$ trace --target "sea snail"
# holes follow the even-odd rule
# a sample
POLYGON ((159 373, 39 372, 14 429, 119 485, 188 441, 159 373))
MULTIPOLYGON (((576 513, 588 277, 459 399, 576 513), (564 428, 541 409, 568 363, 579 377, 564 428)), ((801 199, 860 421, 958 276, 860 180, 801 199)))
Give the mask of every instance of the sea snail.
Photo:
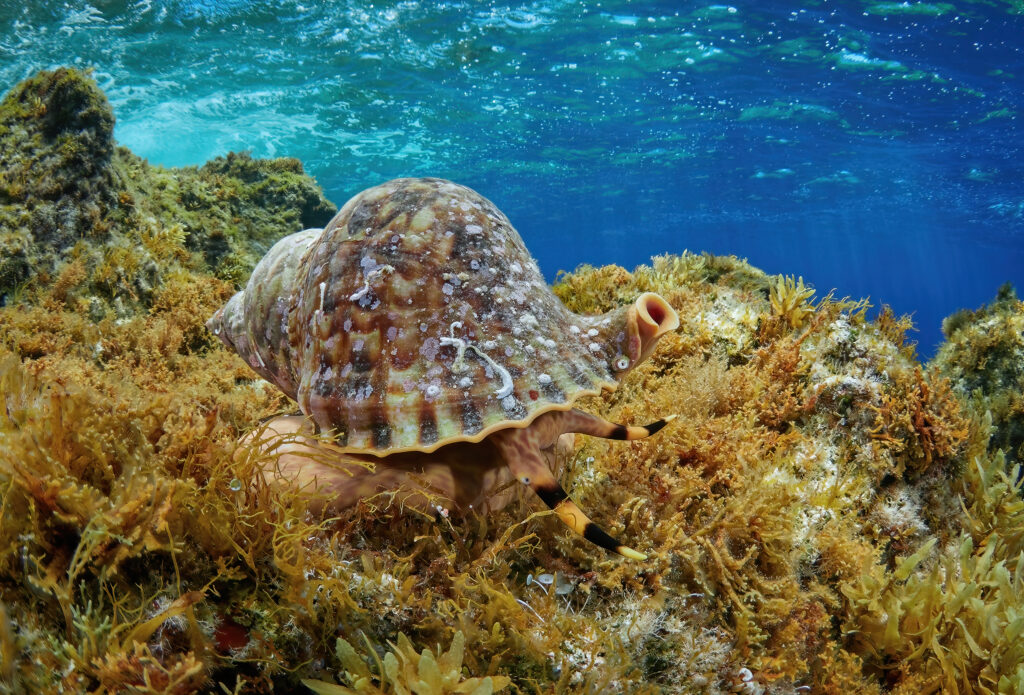
POLYGON ((261 433, 289 435, 286 445, 260 434, 250 436, 251 443, 272 448, 278 459, 272 474, 288 484, 314 483, 318 492, 328 491, 330 506, 342 508, 365 496, 406 485, 421 490, 406 499, 414 504, 439 495, 458 507, 488 507, 485 493, 511 476, 529 486, 573 530, 602 547, 637 560, 646 556, 616 541, 593 522, 569 498, 551 471, 560 435, 570 432, 623 440, 649 436, 663 427, 671 417, 643 426, 618 425, 572 407, 577 398, 615 388, 622 377, 650 355, 660 337, 679 326, 676 311, 659 295, 645 292, 631 304, 598 316, 575 315, 554 295, 512 224, 491 202, 469 188, 441 179, 397 179, 356 194, 323 229, 306 230, 281 239, 257 265, 244 290, 233 296, 206 325, 261 375, 297 402, 304 416, 275 417, 261 433), (332 436, 330 446, 313 436, 314 429, 332 436))

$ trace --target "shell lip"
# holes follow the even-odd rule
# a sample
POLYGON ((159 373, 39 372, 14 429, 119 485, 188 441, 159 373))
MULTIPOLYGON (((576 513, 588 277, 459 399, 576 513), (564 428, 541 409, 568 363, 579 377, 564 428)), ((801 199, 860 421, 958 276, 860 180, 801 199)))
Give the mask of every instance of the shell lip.
POLYGON ((416 446, 398 447, 381 450, 364 447, 357 447, 333 445, 337 453, 356 454, 367 454, 379 458, 385 458, 393 454, 415 452, 427 454, 432 453, 444 446, 456 443, 478 443, 498 431, 506 429, 522 429, 530 426, 536 418, 545 413, 555 411, 567 411, 573 408, 576 401, 583 397, 598 395, 606 391, 615 391, 618 387, 618 383, 609 381, 600 381, 595 389, 583 389, 574 393, 572 399, 562 403, 552 403, 529 413, 528 417, 518 420, 501 420, 473 434, 448 437, 428 446, 416 446))
POLYGON ((653 338, 657 338, 667 332, 677 329, 680 324, 678 313, 661 295, 653 292, 645 292, 636 299, 634 304, 640 319, 649 325, 656 328, 656 332, 653 338))

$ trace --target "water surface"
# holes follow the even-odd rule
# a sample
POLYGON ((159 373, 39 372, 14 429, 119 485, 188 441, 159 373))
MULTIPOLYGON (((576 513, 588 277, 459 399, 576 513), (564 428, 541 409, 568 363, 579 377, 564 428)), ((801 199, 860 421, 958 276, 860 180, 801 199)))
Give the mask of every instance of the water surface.
POLYGON ((655 254, 688 250, 737 254, 769 272, 801 275, 823 292, 870 298, 916 318, 921 353, 929 354, 939 340, 942 316, 989 300, 1006 280, 1024 289, 1024 38, 1024 2, 748 2, 725 5, 675 2, 326 2, 211 0, 18 3, 0 0, 0 88, 5 90, 42 67, 89 66, 115 106, 118 140, 154 164, 193 165, 231 150, 248 150, 257 156, 297 156, 339 205, 360 189, 400 175, 432 175, 451 178, 481 191, 508 214, 550 278, 581 263, 635 265, 655 254))

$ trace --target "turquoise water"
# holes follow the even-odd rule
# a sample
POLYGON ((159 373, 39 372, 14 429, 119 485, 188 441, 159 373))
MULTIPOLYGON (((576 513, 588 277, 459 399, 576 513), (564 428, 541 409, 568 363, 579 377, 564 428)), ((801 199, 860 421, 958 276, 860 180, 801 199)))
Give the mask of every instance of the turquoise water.
POLYGON ((0 0, 0 88, 5 90, 39 69, 66 65, 91 66, 117 112, 117 139, 153 163, 193 165, 231 150, 249 150, 258 156, 297 156, 338 204, 363 188, 401 175, 437 175, 469 185, 495 201, 513 220, 549 278, 584 262, 635 265, 658 253, 687 250, 737 254, 769 272, 801 275, 823 292, 869 297, 915 317, 922 354, 933 351, 943 315, 990 300, 1004 281, 1024 289, 1024 3, 756 2, 727 4, 601 2, 269 2, 223 1, 18 3, 0 0))

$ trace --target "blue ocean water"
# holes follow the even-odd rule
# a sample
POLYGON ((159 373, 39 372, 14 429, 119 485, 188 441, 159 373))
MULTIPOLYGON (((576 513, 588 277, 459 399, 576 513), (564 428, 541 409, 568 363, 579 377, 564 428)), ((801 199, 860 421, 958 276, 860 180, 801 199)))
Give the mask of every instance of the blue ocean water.
POLYGON ((959 308, 980 306, 1007 280, 1024 290, 1024 2, 769 2, 706 3, 542 0, 518 3, 334 0, 108 0, 28 3, 0 0, 0 86, 4 91, 39 69, 66 65, 89 66, 115 106, 118 140, 154 163, 189 166, 233 150, 300 158, 338 205, 365 187, 402 175, 440 175, 471 186, 493 200, 518 228, 549 279, 582 263, 636 265, 664 252, 705 251, 742 256, 768 272, 800 275, 820 291, 872 299, 914 316, 920 352, 927 357, 941 339, 940 319, 959 308))

